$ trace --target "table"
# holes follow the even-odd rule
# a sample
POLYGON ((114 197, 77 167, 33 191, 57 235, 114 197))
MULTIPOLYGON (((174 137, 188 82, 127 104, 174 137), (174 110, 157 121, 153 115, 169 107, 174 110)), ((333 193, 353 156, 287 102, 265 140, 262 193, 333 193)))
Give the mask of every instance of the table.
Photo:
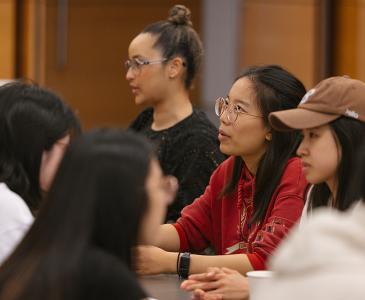
POLYGON ((179 288, 182 281, 177 275, 171 274, 162 274, 159 275, 142 276, 139 280, 141 284, 148 294, 151 297, 155 298, 159 300, 191 300, 191 293, 185 291, 179 288))

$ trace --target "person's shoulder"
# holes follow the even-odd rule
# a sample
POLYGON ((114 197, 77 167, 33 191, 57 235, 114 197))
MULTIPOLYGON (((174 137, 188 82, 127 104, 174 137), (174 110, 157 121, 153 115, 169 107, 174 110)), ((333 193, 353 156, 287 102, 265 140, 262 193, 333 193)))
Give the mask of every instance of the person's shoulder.
POLYGON ((312 214, 311 219, 301 227, 301 231, 323 230, 324 228, 333 226, 333 224, 336 228, 338 225, 339 220, 343 219, 343 218, 345 214, 342 213, 330 207, 319 207, 314 210, 312 214))
MULTIPOLYGON (((364 236, 365 220, 365 204, 361 201, 352 204, 354 205, 344 212, 329 207, 325 207, 317 208, 314 210, 310 220, 303 226, 303 230, 312 231, 318 231, 319 234, 325 236, 329 233, 332 233, 334 236, 344 234, 351 235, 354 239, 358 236, 364 236)), ((365 246, 365 238, 363 238, 364 242, 364 248, 365 246)))
POLYGON ((173 128, 175 140, 189 140, 189 144, 194 145, 194 146, 199 145, 203 147, 212 147, 218 148, 219 145, 218 140, 218 131, 214 124, 209 121, 204 112, 194 109, 192 115, 175 126, 173 128))
POLYGON ((4 182, 0 183, 0 199, 16 199, 16 201, 23 201, 21 197, 17 194, 11 190, 9 188, 4 182))
POLYGON ((305 177, 303 172, 301 159, 298 157, 291 157, 287 162, 282 175, 281 181, 282 183, 291 182, 302 185, 306 185, 308 184, 305 177))
POLYGON ((231 175, 235 162, 235 158, 234 156, 230 156, 219 164, 212 174, 212 179, 217 178, 220 180, 224 179, 224 180, 231 177, 231 175))
POLYGON ((207 131, 216 133, 217 131, 217 127, 210 121, 205 112, 197 108, 194 108, 193 111, 191 119, 191 121, 196 127, 207 131))
POLYGON ((235 163, 236 157, 234 156, 229 156, 228 158, 221 163, 219 167, 222 169, 230 169, 228 170, 232 169, 235 163))
POLYGON ((301 172, 302 168, 302 163, 300 158, 295 156, 290 158, 289 158, 286 164, 284 172, 294 172, 298 173, 301 172))
POLYGON ((0 223, 18 222, 25 223, 32 223, 33 217, 30 210, 23 199, 17 194, 10 190, 5 183, 0 183, 0 223))
POLYGON ((131 123, 128 128, 138 132, 147 126, 148 126, 152 123, 153 115, 153 109, 151 108, 147 108, 141 112, 131 123))

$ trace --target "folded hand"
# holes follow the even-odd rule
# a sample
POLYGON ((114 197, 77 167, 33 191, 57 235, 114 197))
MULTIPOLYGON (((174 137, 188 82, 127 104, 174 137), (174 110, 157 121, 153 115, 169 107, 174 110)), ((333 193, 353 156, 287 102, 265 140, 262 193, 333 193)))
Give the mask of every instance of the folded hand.
POLYGON ((249 291, 247 278, 243 276, 237 271, 226 268, 209 268, 206 273, 190 275, 188 279, 181 284, 181 288, 189 291, 193 291, 193 299, 200 300, 216 300, 220 299, 235 300, 248 299, 249 291))

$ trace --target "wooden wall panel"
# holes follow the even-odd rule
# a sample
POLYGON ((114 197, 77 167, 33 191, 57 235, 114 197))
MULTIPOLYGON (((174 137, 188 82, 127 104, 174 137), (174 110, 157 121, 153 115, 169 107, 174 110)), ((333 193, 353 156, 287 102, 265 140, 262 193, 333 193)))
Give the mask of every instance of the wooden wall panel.
POLYGON ((357 13, 358 20, 357 41, 358 41, 357 46, 357 55, 358 61, 357 66, 358 64, 357 74, 356 78, 360 79, 365 82, 365 0, 361 0, 360 2, 359 0, 358 11, 358 15, 357 13))
POLYGON ((345 74, 365 81, 365 0, 338 0, 337 3, 335 18, 335 24, 336 36, 334 49, 335 53, 334 65, 335 67, 335 74, 339 75, 343 75, 345 74))
POLYGON ((352 77, 356 77, 357 61, 356 45, 358 16, 357 13, 357 0, 338 0, 335 10, 335 19, 334 24, 335 36, 334 59, 334 71, 335 75, 342 75, 346 74, 352 77))
MULTIPOLYGON (((42 82, 49 87, 61 93, 74 109, 77 110, 85 128, 105 126, 126 126, 141 111, 142 107, 136 107, 125 79, 125 71, 122 64, 127 57, 127 51, 129 43, 148 23, 167 18, 169 8, 175 3, 167 0, 125 0, 121 1, 115 0, 69 0, 67 31, 67 63, 61 67, 57 62, 57 52, 59 48, 57 42, 58 29, 57 24, 57 0, 48 0, 46 7, 45 28, 47 28, 45 40, 44 75, 42 82)), ((189 7, 192 12, 194 27, 200 32, 201 1, 191 0, 178 1, 189 7)), ((199 92, 199 84, 192 94, 196 103, 199 92)))
POLYGON ((15 74, 15 62, 16 32, 15 9, 15 0, 0 0, 0 79, 10 79, 14 78, 15 74))
POLYGON ((303 81, 308 89, 315 83, 316 61, 315 53, 316 51, 316 25, 315 21, 317 5, 316 0, 244 0, 242 7, 242 20, 240 40, 240 68, 255 64, 279 64, 291 71, 303 81))

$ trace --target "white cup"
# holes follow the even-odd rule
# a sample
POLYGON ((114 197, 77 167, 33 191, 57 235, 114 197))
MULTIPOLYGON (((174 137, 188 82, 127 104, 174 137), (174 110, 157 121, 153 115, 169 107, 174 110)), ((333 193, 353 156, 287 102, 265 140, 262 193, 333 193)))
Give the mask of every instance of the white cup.
POLYGON ((255 295, 262 285, 269 280, 275 275, 272 271, 264 270, 260 270, 258 271, 250 271, 246 273, 246 275, 248 279, 250 295, 250 300, 256 300, 255 295))

